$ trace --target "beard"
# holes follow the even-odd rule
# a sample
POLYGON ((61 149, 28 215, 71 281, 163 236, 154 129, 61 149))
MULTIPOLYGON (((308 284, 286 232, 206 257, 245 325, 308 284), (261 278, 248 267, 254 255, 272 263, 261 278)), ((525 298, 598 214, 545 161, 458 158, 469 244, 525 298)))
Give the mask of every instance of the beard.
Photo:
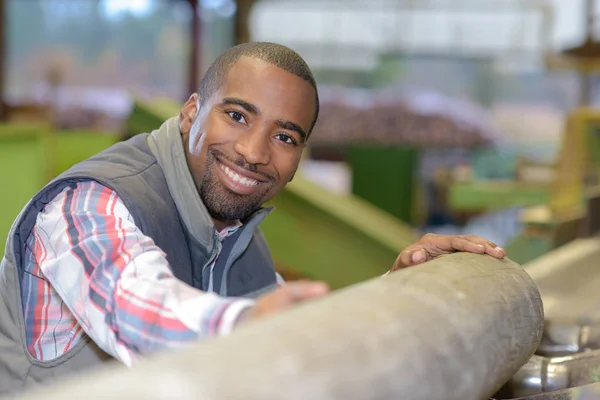
POLYGON ((254 193, 247 195, 242 195, 233 192, 224 186, 218 178, 216 169, 220 167, 216 157, 228 160, 240 167, 253 172, 257 172, 255 165, 249 164, 241 157, 237 159, 231 159, 216 149, 209 147, 207 151, 205 172, 200 185, 200 197, 211 217, 221 221, 243 221, 259 209, 266 200, 269 191, 273 183, 273 178, 268 176, 269 180, 260 184, 261 188, 254 193))

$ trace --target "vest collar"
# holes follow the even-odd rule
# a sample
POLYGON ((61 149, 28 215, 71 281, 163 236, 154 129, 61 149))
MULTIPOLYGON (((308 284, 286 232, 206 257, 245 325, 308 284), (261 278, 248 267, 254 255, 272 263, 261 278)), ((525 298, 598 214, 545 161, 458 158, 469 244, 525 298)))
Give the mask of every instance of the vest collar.
MULTIPOLYGON (((172 197, 183 222, 191 235, 203 246, 207 249, 213 249, 217 236, 213 221, 201 199, 189 169, 179 127, 179 117, 174 117, 165 121, 161 127, 149 134, 147 140, 151 151, 156 158, 163 171, 169 191, 172 197)), ((244 224, 255 229, 261 221, 272 211, 273 207, 258 209, 244 224)))

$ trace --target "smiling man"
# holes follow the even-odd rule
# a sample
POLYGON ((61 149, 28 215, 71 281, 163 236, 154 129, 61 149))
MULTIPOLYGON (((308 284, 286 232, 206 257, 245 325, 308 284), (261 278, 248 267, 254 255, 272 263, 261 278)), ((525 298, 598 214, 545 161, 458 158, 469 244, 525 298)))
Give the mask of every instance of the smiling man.
MULTIPOLYGON (((306 281, 284 284, 276 273, 269 250, 258 226, 271 211, 262 205, 279 193, 293 178, 318 115, 319 105, 316 83, 306 63, 287 47, 269 43, 252 43, 233 47, 218 58, 205 75, 197 94, 192 95, 178 114, 152 133, 138 135, 80 163, 52 181, 30 200, 12 226, 0 271, 0 394, 15 392, 40 383, 52 383, 64 376, 113 359, 132 367, 140 356, 164 349, 178 347, 202 338, 228 334, 238 324, 283 310, 298 302, 327 294, 329 288, 323 283, 306 281)), ((482 238, 428 235, 400 254, 392 270, 421 263, 446 252, 471 251, 504 258, 504 251, 482 238)))

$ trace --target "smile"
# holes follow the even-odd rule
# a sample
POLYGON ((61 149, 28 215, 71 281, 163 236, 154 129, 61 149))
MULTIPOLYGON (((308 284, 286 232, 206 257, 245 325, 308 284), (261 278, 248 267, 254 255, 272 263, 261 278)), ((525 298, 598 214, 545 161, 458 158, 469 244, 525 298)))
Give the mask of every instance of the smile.
POLYGON ((257 186, 260 182, 254 179, 247 177, 245 177, 235 172, 231 169, 222 163, 218 163, 220 167, 230 179, 239 184, 244 186, 249 187, 257 186))

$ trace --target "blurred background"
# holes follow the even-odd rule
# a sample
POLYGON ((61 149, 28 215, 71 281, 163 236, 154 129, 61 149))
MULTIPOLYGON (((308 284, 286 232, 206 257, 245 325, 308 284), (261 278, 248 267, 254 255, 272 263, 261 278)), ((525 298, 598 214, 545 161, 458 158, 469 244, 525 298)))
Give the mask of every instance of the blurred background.
POLYGON ((2 102, 0 106, 0 238, 3 244, 13 220, 31 196, 58 173, 120 140, 158 128, 195 90, 204 71, 221 52, 235 44, 258 40, 284 43, 302 55, 316 74, 322 103, 321 113, 297 179, 273 202, 278 210, 264 222, 264 230, 280 272, 288 279, 307 277, 326 280, 334 287, 341 287, 386 271, 402 248, 427 232, 482 235, 507 248, 512 259, 525 263, 580 236, 595 233, 600 115, 597 71, 600 67, 600 48, 597 44, 595 17, 600 7, 594 0, 63 0, 0 0, 0 91, 2 102))

